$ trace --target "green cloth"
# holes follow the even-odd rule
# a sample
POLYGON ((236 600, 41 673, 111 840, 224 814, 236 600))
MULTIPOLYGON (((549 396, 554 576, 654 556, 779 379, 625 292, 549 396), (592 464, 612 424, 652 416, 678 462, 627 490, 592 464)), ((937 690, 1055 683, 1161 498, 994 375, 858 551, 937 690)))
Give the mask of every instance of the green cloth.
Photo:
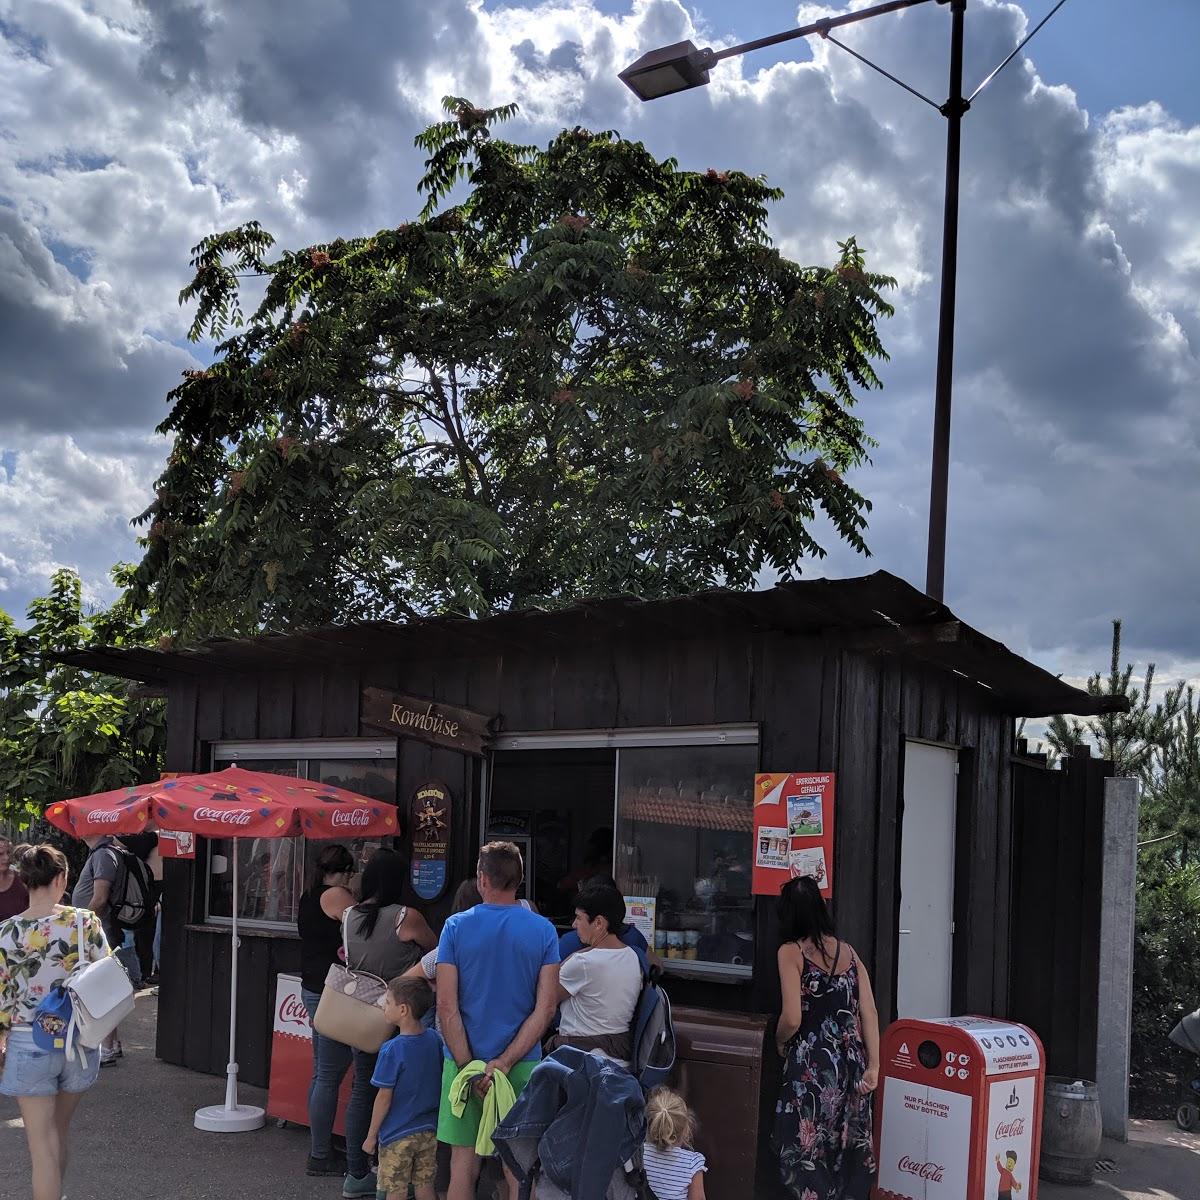
MULTIPOLYGON (((493 1132, 515 1104, 516 1094, 507 1076, 497 1069, 492 1078, 492 1085, 482 1101, 482 1112, 476 1137, 475 1148, 477 1154, 483 1158, 494 1154, 493 1132)), ((451 1112, 455 1118, 463 1119, 467 1105, 474 1093, 471 1085, 475 1079, 485 1074, 488 1065, 477 1058, 461 1069, 450 1084, 449 1097, 451 1112)))

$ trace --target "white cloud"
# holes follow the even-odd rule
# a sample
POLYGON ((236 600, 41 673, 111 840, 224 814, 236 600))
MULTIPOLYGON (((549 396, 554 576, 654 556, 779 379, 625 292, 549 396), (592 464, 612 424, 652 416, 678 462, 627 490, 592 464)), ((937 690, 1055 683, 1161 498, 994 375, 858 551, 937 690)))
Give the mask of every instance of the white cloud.
MULTIPOLYGON (((720 65, 709 88, 642 106, 615 77, 641 50, 681 39, 716 40, 677 0, 635 0, 617 15, 583 0, 498 5, 475 0, 366 0, 353 6, 298 0, 284 23, 268 0, 146 0, 0 2, 0 198, 0 444, 19 451, 16 492, 0 483, 0 571, 12 596, 86 540, 96 567, 130 550, 126 520, 142 506, 158 446, 145 438, 163 412, 162 397, 192 357, 177 345, 189 315, 176 307, 189 247, 210 231, 255 217, 289 246, 403 221, 421 205, 413 189, 422 161, 411 140, 449 91, 490 105, 518 99, 524 115, 506 136, 544 140, 565 125, 616 128, 690 168, 731 167, 764 174, 787 191, 771 222, 782 248, 804 261, 828 261, 838 239, 857 234, 876 268, 898 276, 897 316, 883 331, 894 360, 884 369, 886 391, 864 398, 863 411, 881 449, 857 482, 874 501, 871 563, 839 550, 820 569, 846 574, 881 565, 922 582, 940 242, 944 121, 829 43, 815 42, 812 61, 757 68, 752 57, 720 65), (58 525, 59 510, 77 487, 75 524, 58 525)), ((1052 666, 1080 674, 1104 659, 1109 617, 1124 615, 1130 652, 1191 670, 1200 656, 1193 614, 1200 564, 1189 551, 1200 497, 1196 395, 1200 325, 1200 134, 1155 105, 1091 118, 1068 88, 1038 78, 1035 44, 982 95, 966 118, 948 599, 966 618, 1052 666)), ((859 25, 842 36, 937 100, 945 90, 946 8, 931 6, 859 25)), ((1028 28, 1017 4, 980 0, 972 5, 967 79, 981 79, 1028 28)))

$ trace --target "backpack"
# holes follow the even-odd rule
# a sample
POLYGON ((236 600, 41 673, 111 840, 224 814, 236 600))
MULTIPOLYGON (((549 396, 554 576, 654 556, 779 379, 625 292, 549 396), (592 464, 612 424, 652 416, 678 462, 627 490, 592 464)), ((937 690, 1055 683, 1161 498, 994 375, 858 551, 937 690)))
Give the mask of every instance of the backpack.
POLYGON ((662 972, 657 968, 651 968, 645 975, 631 1026, 632 1048, 630 1071, 646 1091, 666 1083, 675 1063, 676 1043, 669 998, 658 982, 662 972))
POLYGON ((75 909, 78 952, 78 965, 66 979, 53 987, 40 1003, 31 1021, 34 1045, 43 1050, 64 1052, 69 1060, 83 1061, 82 1048, 94 1049, 100 1046, 104 1040, 134 1008, 133 988, 127 973, 117 959, 111 955, 94 962, 86 962, 84 923, 84 909, 75 909))
POLYGON ((117 843, 104 847, 117 857, 117 876, 113 884, 110 901, 110 906, 114 922, 123 929, 135 930, 147 927, 155 918, 154 881, 147 863, 123 845, 117 843))

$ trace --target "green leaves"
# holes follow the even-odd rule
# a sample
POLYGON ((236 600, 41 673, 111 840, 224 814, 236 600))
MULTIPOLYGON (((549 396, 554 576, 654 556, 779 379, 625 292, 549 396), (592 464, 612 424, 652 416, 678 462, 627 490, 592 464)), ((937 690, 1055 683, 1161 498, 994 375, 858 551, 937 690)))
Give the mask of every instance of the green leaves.
MULTIPOLYGON (((0 609, 0 819, 20 829, 28 827, 52 801, 158 778, 165 741, 164 707, 161 701, 135 697, 128 682, 93 674, 55 662, 48 654, 98 645, 141 645, 157 636, 125 595, 109 609, 85 613, 79 577, 71 571, 60 570, 52 575, 49 592, 29 604, 29 627, 20 631, 10 616, 0 609)), ((114 584, 128 586, 134 569, 121 563, 111 572, 114 584)))
POLYGON ((825 553, 811 529, 818 514, 863 553, 868 502, 844 481, 844 473, 866 461, 872 444, 852 406, 861 390, 875 387, 888 278, 871 274, 853 237, 841 244, 834 265, 803 267, 783 257, 767 240, 767 217, 780 192, 735 171, 684 172, 610 131, 566 130, 544 148, 507 143, 494 135, 515 108, 479 109, 462 98, 448 98, 444 119, 416 139, 427 155, 422 219, 360 238, 284 252, 269 262, 270 237, 254 223, 204 240, 193 253, 194 332, 225 338, 210 369, 182 380, 161 429, 176 439, 155 503, 142 516, 145 554, 134 579, 130 602, 158 607, 168 627, 186 637, 435 611, 474 613, 623 592, 656 597, 717 584, 751 587, 762 572, 794 577, 804 557, 825 553), (265 294, 252 316, 244 316, 240 293, 245 273, 266 277, 265 294))

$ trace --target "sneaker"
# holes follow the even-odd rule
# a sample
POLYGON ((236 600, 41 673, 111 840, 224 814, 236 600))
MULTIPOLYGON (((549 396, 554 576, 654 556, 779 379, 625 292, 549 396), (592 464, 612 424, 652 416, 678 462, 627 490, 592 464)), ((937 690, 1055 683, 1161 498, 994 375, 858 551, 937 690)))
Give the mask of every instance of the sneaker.
POLYGON ((306 1171, 307 1176, 325 1177, 344 1176, 346 1172, 346 1158, 336 1152, 324 1157, 308 1156, 306 1171))
POLYGON ((106 1049, 102 1048, 100 1052, 100 1067, 115 1065, 119 1059, 119 1055, 116 1049, 106 1049))
POLYGON ((117 1058, 120 1059, 124 1057, 123 1045, 121 1041, 118 1040, 115 1045, 115 1053, 117 1058))
POLYGON ((362 1178, 347 1174, 343 1185, 342 1196, 348 1200, 358 1200, 358 1198, 368 1197, 373 1200, 377 1190, 377 1180, 375 1172, 370 1172, 362 1178))

